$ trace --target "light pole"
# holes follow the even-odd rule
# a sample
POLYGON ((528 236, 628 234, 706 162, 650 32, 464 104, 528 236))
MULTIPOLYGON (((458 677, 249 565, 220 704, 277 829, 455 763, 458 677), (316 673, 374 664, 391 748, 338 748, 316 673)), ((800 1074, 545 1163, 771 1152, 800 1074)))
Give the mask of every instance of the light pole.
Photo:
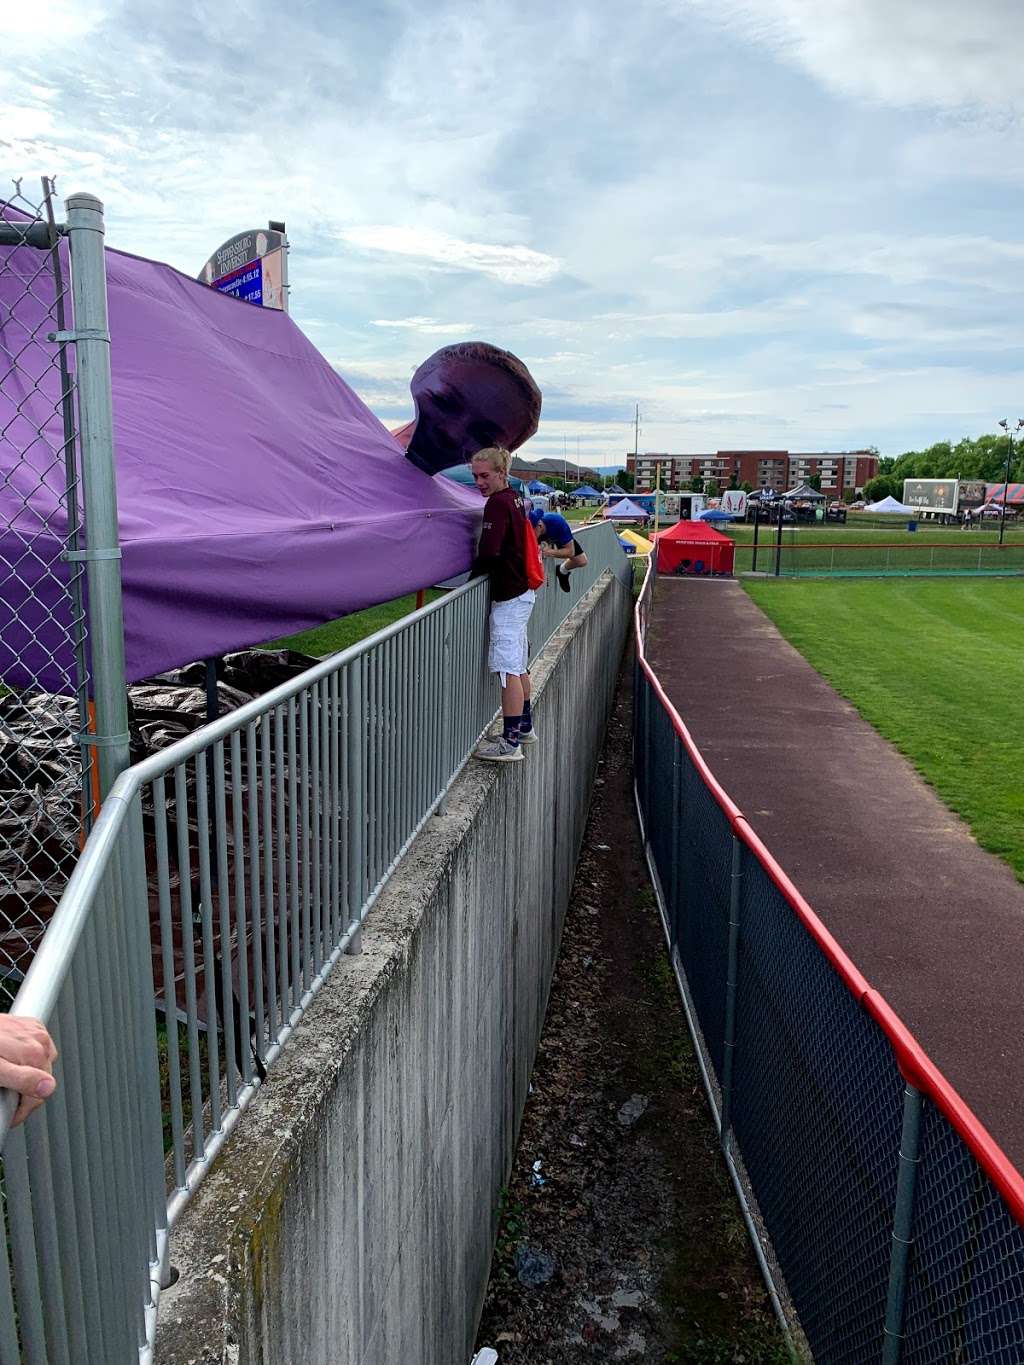
POLYGON ((1008 443, 1005 476, 1001 512, 998 544, 1002 546, 1004 538, 1006 514, 1006 509, 1009 493, 1009 485, 1013 446, 1013 430, 1019 432, 1024 426, 1024 419, 1019 418, 1015 430, 1009 427, 1007 419, 1002 419, 997 423, 1007 433, 1008 443))

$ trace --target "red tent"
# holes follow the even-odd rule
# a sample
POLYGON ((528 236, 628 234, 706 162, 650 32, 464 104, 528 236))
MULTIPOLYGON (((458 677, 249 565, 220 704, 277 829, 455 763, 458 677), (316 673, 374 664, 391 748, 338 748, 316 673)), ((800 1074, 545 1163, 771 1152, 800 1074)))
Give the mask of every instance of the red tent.
POLYGON ((734 542, 727 536, 715 530, 705 522, 684 520, 657 535, 657 570, 659 574, 666 573, 681 575, 732 574, 734 561, 734 542))

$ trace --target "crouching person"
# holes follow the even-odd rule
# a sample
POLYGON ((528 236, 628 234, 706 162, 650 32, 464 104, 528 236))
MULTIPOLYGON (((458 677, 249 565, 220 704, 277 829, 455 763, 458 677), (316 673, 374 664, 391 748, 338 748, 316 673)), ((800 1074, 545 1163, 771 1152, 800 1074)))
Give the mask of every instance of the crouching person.
POLYGON ((559 514, 550 512, 544 513, 538 507, 529 511, 529 520, 533 527, 544 558, 552 558, 556 560, 555 576, 559 586, 565 593, 570 591, 569 575, 573 570, 587 566, 588 561, 586 554, 578 540, 574 537, 569 523, 559 514))
POLYGON ((502 731, 498 737, 485 739, 476 751, 478 758, 500 762, 518 761, 523 758, 522 745, 536 741, 531 715, 527 628, 536 594, 530 580, 536 581, 529 554, 529 542, 536 543, 526 517, 523 498, 508 485, 508 474, 511 458, 509 451, 497 447, 480 450, 471 460, 475 485, 486 498, 480 542, 470 577, 488 576, 491 589, 488 668, 499 677, 501 689, 502 731))

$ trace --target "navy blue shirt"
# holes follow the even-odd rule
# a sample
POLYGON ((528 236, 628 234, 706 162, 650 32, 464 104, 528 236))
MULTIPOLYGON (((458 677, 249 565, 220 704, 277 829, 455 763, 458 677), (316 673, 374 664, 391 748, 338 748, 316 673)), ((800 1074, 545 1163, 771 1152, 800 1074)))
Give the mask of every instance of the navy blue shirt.
POLYGON ((566 519, 557 513, 548 512, 541 517, 542 533, 542 538, 548 540, 557 548, 562 548, 572 542, 573 534, 570 526, 566 519))

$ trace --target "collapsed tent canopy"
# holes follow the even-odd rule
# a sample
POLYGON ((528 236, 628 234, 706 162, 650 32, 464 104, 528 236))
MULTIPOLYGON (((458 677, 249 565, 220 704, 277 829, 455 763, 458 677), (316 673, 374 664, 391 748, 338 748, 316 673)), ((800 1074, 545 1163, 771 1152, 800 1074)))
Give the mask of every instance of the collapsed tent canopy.
MULTIPOLYGON (((200 284, 164 264, 106 250, 127 678, 134 681, 185 662, 272 640, 456 575, 471 563, 482 507, 478 493, 414 468, 396 441, 284 312, 257 308, 200 284)), ((63 484, 60 374, 52 346, 24 341, 53 331, 54 285, 43 256, 32 247, 0 248, 0 347, 18 356, 19 392, 9 383, 0 388, 0 679, 11 685, 60 688, 72 676, 66 548, 68 521, 63 484)))

